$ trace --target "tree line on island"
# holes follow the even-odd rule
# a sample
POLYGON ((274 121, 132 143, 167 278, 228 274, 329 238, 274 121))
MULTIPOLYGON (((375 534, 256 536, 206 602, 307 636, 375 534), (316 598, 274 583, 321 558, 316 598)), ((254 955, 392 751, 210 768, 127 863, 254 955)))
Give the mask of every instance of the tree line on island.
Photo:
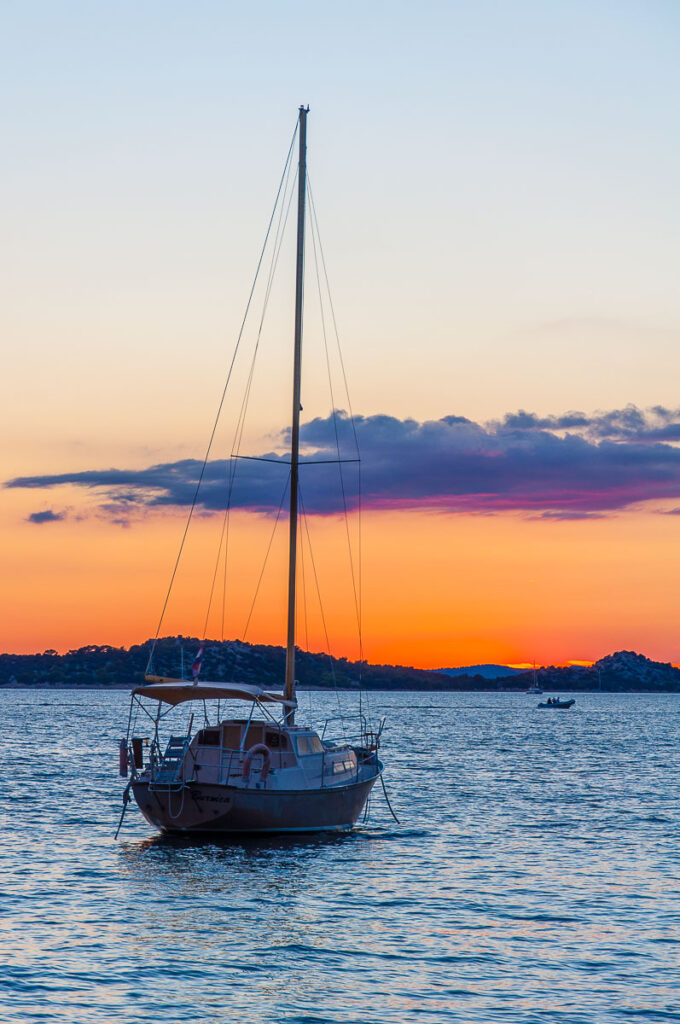
MULTIPOLYGON (((522 691, 534 683, 534 673, 511 671, 491 679, 471 670, 451 676, 446 670, 434 671, 394 665, 376 665, 299 650, 296 654, 296 675, 300 688, 323 688, 428 691, 522 691)), ((0 687, 96 688, 137 686, 143 683, 152 641, 128 648, 90 645, 60 655, 54 650, 28 655, 0 654, 0 687)), ((621 651, 602 658, 590 667, 544 667, 536 669, 536 680, 543 691, 680 692, 680 670, 669 663, 655 662, 635 652, 621 651)), ((200 679, 255 684, 271 689, 281 689, 285 667, 284 647, 251 644, 237 641, 205 641, 200 679)), ((191 676, 191 665, 200 642, 197 638, 177 636, 159 639, 156 644, 153 669, 154 674, 176 678, 191 676)))

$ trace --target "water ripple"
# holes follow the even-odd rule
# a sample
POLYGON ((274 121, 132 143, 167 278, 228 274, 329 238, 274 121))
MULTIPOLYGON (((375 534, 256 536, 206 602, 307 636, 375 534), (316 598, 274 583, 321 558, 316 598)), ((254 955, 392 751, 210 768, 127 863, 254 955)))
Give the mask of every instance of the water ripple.
MULTIPOLYGON (((680 721, 680 700, 672 696, 585 694, 569 715, 539 715, 530 696, 506 694, 388 694, 371 696, 389 715, 385 743, 388 791, 403 825, 393 822, 379 793, 371 801, 370 820, 346 836, 224 840, 159 837, 131 809, 119 842, 112 842, 120 804, 116 742, 126 715, 125 693, 69 693, 65 703, 59 693, 5 691, 3 712, 17 738, 3 758, 6 782, 0 795, 6 825, 0 850, 1 922, 0 1018, 4 1024, 146 1024, 150 1020, 219 1024, 243 1019, 252 1024, 403 1024, 420 1021, 436 1024, 610 1024, 680 1020, 677 856, 680 785, 674 757, 680 721)), ((337 706, 333 695, 316 694, 319 719, 337 706)))

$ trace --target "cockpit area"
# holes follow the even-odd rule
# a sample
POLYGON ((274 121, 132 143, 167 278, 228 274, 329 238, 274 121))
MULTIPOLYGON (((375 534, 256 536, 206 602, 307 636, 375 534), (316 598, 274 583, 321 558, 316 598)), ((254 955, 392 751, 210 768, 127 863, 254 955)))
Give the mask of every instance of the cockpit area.
POLYGON ((214 725, 205 725, 192 736, 171 737, 164 753, 159 749, 156 759, 152 758, 148 766, 151 782, 163 785, 197 782, 206 784, 281 789, 307 788, 311 785, 323 787, 347 784, 359 777, 359 761, 352 746, 322 740, 314 730, 252 719, 229 719, 214 725))

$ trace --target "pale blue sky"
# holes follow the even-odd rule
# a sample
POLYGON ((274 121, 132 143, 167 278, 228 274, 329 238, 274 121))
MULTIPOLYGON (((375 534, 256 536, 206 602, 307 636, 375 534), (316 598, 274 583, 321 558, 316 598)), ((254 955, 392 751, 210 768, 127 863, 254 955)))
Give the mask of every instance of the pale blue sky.
POLYGON ((680 223, 677 198, 680 10, 674 2, 366 3, 166 3, 3 3, 0 60, 3 150, 3 333, 11 357, 2 406, 22 441, 9 452, 9 473, 44 470, 59 448, 65 469, 120 459, 120 447, 197 448, 215 405, 216 383, 227 361, 299 102, 310 103, 310 166, 358 410, 422 418, 455 413, 487 419, 521 407, 545 413, 615 407, 627 402, 677 404, 680 310, 677 288, 680 223), (179 412, 171 421, 157 412, 165 403, 179 412), (124 422, 113 438, 111 427, 123 408, 124 422), (45 423, 55 450, 45 454, 45 423), (195 412, 184 416, 189 393, 195 412))

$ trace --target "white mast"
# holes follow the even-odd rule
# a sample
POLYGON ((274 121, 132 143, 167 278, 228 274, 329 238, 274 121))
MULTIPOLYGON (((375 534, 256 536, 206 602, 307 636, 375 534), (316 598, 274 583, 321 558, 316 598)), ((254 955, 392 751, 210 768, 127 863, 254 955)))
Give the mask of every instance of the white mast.
MULTIPOLYGON (((289 569, 288 594, 286 669, 284 697, 292 702, 295 698, 295 613, 299 458, 299 432, 301 385, 302 326, 303 306, 305 213, 306 193, 306 124, 309 107, 300 106, 299 111, 299 147, 297 245, 294 344, 293 399, 291 441, 290 513, 289 526, 289 569)), ((286 712, 286 723, 293 724, 294 710, 286 712)))

